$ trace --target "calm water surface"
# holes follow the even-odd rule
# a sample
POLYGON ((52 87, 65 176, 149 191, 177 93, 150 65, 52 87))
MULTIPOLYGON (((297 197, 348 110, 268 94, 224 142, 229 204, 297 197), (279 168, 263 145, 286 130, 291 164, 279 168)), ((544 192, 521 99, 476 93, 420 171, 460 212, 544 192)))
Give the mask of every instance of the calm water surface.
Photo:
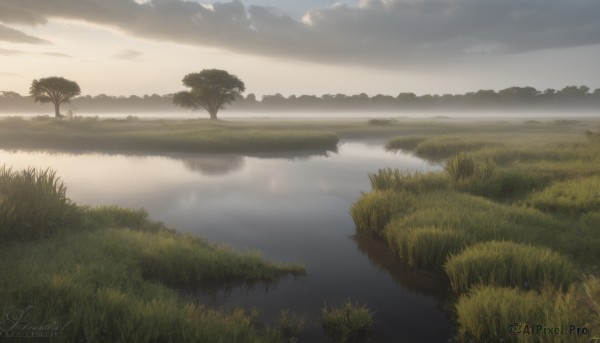
POLYGON ((451 335, 452 326, 443 308, 446 303, 446 284, 439 276, 407 270, 390 255, 381 242, 366 240, 354 236, 354 226, 348 211, 361 192, 370 190, 367 173, 386 167, 424 171, 438 168, 410 155, 386 153, 380 141, 349 141, 341 143, 338 153, 294 156, 189 155, 147 156, 116 154, 46 152, 36 151, 0 151, 0 162, 18 169, 30 166, 55 169, 68 187, 69 196, 76 202, 90 205, 113 204, 135 208, 145 207, 153 219, 162 221, 180 231, 197 234, 211 241, 226 243, 240 249, 261 250, 267 258, 283 262, 302 262, 307 268, 307 275, 299 279, 287 278, 273 286, 240 287, 208 294, 195 291, 194 296, 202 303, 226 307, 259 308, 264 321, 272 321, 283 308, 306 315, 307 325, 300 342, 326 342, 319 325, 320 308, 325 304, 338 305, 347 299, 366 304, 374 311, 376 320, 374 337, 376 342, 445 342, 451 335))

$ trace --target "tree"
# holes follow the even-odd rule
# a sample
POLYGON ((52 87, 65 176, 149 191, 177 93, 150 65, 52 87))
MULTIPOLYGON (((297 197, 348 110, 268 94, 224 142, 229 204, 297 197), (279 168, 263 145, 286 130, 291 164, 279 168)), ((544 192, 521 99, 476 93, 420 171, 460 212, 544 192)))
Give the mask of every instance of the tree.
POLYGON ((69 103, 73 97, 77 96, 81 93, 79 85, 75 82, 61 77, 49 77, 47 78, 43 78, 39 80, 33 80, 29 93, 34 97, 34 101, 42 103, 52 102, 55 107, 55 117, 61 117, 60 110, 60 105, 63 103, 69 103))
POLYGON ((174 104, 186 108, 198 109, 203 108, 209 112, 211 120, 216 120, 218 111, 226 104, 230 104, 245 91, 245 85, 238 77, 223 70, 213 69, 203 70, 199 73, 192 73, 185 76, 182 81, 185 86, 192 89, 189 91, 182 91, 175 94, 173 100, 174 104))

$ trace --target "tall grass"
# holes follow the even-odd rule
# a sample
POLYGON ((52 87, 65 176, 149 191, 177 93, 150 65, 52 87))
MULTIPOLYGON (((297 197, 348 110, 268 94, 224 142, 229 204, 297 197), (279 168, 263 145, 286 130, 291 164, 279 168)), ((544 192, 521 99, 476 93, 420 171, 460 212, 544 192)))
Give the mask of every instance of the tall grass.
POLYGON ((444 169, 450 178, 452 180, 456 182, 476 180, 485 182, 488 179, 494 174, 496 166, 494 162, 491 159, 477 160, 468 155, 463 153, 459 153, 448 160, 445 165, 444 169))
POLYGON ((491 241, 477 244, 466 248, 461 252, 450 257, 444 267, 453 289, 459 292, 464 292, 476 285, 486 285, 516 287, 524 289, 541 289, 549 286, 559 289, 565 289, 576 280, 575 267, 569 260, 550 249, 546 248, 510 242, 491 241))
POLYGON ((418 144, 426 140, 426 137, 412 136, 402 136, 396 137, 391 139, 386 142, 385 146, 386 150, 390 151, 397 150, 414 150, 418 144))
POLYGON ((600 176, 591 177, 557 182, 538 192, 531 194, 526 200, 526 204, 547 212, 558 213, 570 215, 579 215, 586 212, 600 210, 600 176))
POLYGON ((322 315, 321 322, 324 333, 331 341, 338 343, 355 343, 368 342, 370 338, 373 321, 373 313, 364 305, 354 304, 348 300, 342 306, 337 308, 324 306, 322 310, 322 315))
POLYGON ((53 171, 30 168, 18 171, 2 166, 0 170, 0 241, 13 240, 25 240, 49 236, 59 228, 76 225, 79 218, 79 208, 66 197, 66 188, 53 171))
POLYGON ((458 252, 468 243, 468 239, 462 231, 427 227, 423 228, 414 228, 408 229, 397 226, 387 226, 384 232, 387 242, 392 250, 396 251, 400 258, 411 266, 432 269, 440 269, 446 259, 450 254, 458 252))
POLYGON ((5 313, 30 306, 36 319, 65 323, 72 322, 61 334, 60 341, 113 342, 278 342, 277 334, 259 328, 255 315, 240 310, 226 311, 210 309, 182 301, 174 290, 164 287, 165 282, 179 284, 192 281, 196 288, 208 287, 212 284, 223 287, 232 283, 274 282, 285 275, 303 273, 303 268, 293 265, 283 265, 267 262, 254 253, 238 254, 229 249, 208 244, 194 237, 180 235, 170 232, 151 232, 104 228, 98 230, 64 231, 45 239, 3 246, 0 253, 0 312, 5 313))
POLYGON ((443 137, 441 138, 430 138, 417 144, 415 148, 415 153, 419 156, 432 159, 441 159, 448 158, 456 154, 474 151, 489 147, 498 147, 504 145, 497 142, 462 139, 454 137, 443 137))
POLYGON ((470 293, 461 296, 456 305, 457 320, 459 325, 459 341, 464 342, 553 342, 557 343, 570 342, 583 342, 589 339, 589 335, 563 334, 531 334, 537 325, 541 325, 545 327, 558 327, 568 332, 570 324, 581 328, 585 326, 589 318, 589 311, 579 305, 580 293, 578 289, 573 287, 566 293, 558 293, 548 290, 541 293, 520 291, 516 289, 489 287, 480 287, 475 289, 470 293))
POLYGON ((371 173, 368 175, 370 180, 371 186, 373 190, 387 191, 388 190, 399 192, 406 191, 416 193, 422 193, 428 191, 446 189, 448 188, 448 183, 446 178, 442 174, 433 172, 425 173, 405 171, 389 168, 379 170, 375 173, 371 173))
POLYGON ((412 206, 414 195, 404 192, 400 193, 389 191, 371 191, 373 192, 363 193, 359 199, 353 205, 349 211, 355 223, 356 229, 359 233, 371 235, 381 235, 384 228, 394 217, 399 216, 410 211, 412 206))

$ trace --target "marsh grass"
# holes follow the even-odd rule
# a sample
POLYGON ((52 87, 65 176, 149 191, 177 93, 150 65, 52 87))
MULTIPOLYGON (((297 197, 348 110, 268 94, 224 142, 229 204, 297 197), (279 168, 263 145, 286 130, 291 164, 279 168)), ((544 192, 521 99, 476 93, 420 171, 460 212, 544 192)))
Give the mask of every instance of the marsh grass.
POLYGON ((464 153, 460 153, 448 159, 448 160, 443 168, 453 182, 485 182, 495 173, 496 166, 492 159, 487 158, 483 160, 476 160, 470 156, 464 153))
POLYGON ((363 193, 357 202, 354 203, 350 210, 350 213, 355 223, 356 229, 359 233, 378 236, 382 234, 384 228, 394 217, 410 212, 414 197, 412 194, 405 192, 400 193, 391 191, 371 191, 373 192, 363 193))
POLYGON ((275 341, 274 337, 267 339, 256 324, 256 316, 240 310, 229 312, 205 308, 183 302, 173 291, 162 284, 179 284, 194 281, 199 289, 210 283, 225 285, 236 283, 274 282, 286 275, 304 273, 303 267, 266 262, 255 253, 237 254, 227 248, 211 245, 191 236, 184 236, 167 231, 151 232, 104 228, 77 232, 62 232, 43 240, 7 245, 0 252, 0 271, 4 277, 0 281, 0 309, 4 314, 11 310, 31 306, 38 317, 65 323, 72 321, 63 334, 64 341, 76 341, 82 337, 86 341, 142 342, 155 341, 249 342, 256 341, 275 341))
POLYGON ((444 137, 440 138, 429 138, 417 144, 414 149, 416 154, 421 157, 432 159, 444 159, 461 153, 465 153, 491 147, 501 147, 504 145, 497 142, 463 139, 455 137, 444 137))
POLYGON ((373 190, 403 192, 421 193, 434 190, 447 189, 449 186, 447 180, 443 174, 433 172, 425 173, 405 171, 389 168, 387 168, 378 170, 378 172, 369 174, 370 183, 373 190))
POLYGON ((565 289, 576 280, 575 266, 566 258, 548 248, 509 242, 490 241, 467 247, 463 251, 448 258, 444 268, 454 291, 465 292, 475 285, 484 285, 514 287, 525 289, 541 290, 545 287, 552 287, 556 289, 565 289))
POLYGON ((326 336, 332 341, 338 343, 353 343, 368 342, 370 339, 372 327, 374 321, 372 312, 364 305, 354 304, 348 300, 340 307, 328 307, 326 304, 322 309, 321 325, 326 336))
POLYGON ((427 227, 407 229, 397 226, 387 226, 384 232, 386 239, 391 249, 397 252, 399 258, 411 266, 436 270, 440 269, 447 257, 451 254, 461 251, 468 243, 468 238, 459 230, 453 230, 427 227))
POLYGON ((587 212, 600 210, 600 176, 593 176, 595 177, 582 178, 559 182, 557 182, 538 192, 531 194, 525 201, 527 205, 534 207, 547 212, 564 214, 577 216, 587 212))
POLYGON ((398 136, 400 137, 395 137, 391 139, 386 142, 385 147, 387 151, 402 150, 414 150, 418 144, 425 141, 428 138, 417 136, 398 136))
POLYGON ((585 326, 589 319, 589 311, 584 307, 580 306, 581 292, 577 287, 572 287, 565 293, 545 290, 540 293, 532 291, 526 292, 517 289, 489 287, 479 287, 466 294, 461 296, 456 305, 457 320, 459 325, 459 341, 464 342, 496 342, 500 341, 509 342, 583 342, 590 338, 582 335, 543 335, 525 334, 525 324, 530 326, 543 325, 550 327, 559 327, 567 325, 585 326), (510 327, 514 323, 519 334, 515 335, 511 334, 510 327))
POLYGON ((0 241, 15 240, 25 240, 39 238, 48 236, 60 228, 74 226, 79 221, 80 215, 79 208, 66 197, 66 188, 54 172, 48 169, 42 170, 31 168, 17 171, 1 166, 0 171, 0 241))
POLYGON ((282 310, 275 324, 275 329, 283 339, 287 342, 298 342, 298 337, 304 328, 306 321, 306 319, 302 316, 294 313, 289 310, 282 310))

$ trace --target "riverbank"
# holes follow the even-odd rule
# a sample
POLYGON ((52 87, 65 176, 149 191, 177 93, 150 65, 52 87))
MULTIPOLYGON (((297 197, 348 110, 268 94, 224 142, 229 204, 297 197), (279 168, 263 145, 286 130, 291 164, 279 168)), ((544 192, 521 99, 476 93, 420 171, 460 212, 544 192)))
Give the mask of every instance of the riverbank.
POLYGON ((262 284, 274 284, 286 276, 303 276, 306 270, 300 264, 281 264, 265 261, 258 252, 238 253, 226 247, 210 244, 195 236, 180 234, 148 219, 148 214, 143 210, 132 210, 111 206, 88 208, 73 203, 66 197, 66 188, 52 172, 31 169, 22 171, 2 169, 0 173, 0 281, 0 310, 5 320, 1 322, 1 337, 20 335, 48 335, 57 341, 103 341, 138 342, 161 341, 194 342, 280 342, 283 334, 275 328, 266 327, 257 320, 257 314, 239 309, 227 310, 204 307, 181 298, 176 289, 189 286, 207 291, 243 285, 250 287, 262 284))
POLYGON ((359 234, 380 237, 399 258, 414 268, 432 270, 447 277, 456 296, 455 307, 459 341, 518 341, 578 342, 592 339, 600 334, 598 266, 600 262, 600 148, 598 144, 598 122, 583 123, 575 120, 545 121, 493 124, 476 131, 473 125, 448 127, 435 134, 423 132, 402 135, 388 141, 387 148, 412 152, 416 155, 444 165, 444 171, 424 174, 384 169, 370 175, 372 191, 364 194, 352 207, 351 212, 359 234), (567 328, 561 332, 528 336, 524 333, 529 325, 538 325, 567 328))

